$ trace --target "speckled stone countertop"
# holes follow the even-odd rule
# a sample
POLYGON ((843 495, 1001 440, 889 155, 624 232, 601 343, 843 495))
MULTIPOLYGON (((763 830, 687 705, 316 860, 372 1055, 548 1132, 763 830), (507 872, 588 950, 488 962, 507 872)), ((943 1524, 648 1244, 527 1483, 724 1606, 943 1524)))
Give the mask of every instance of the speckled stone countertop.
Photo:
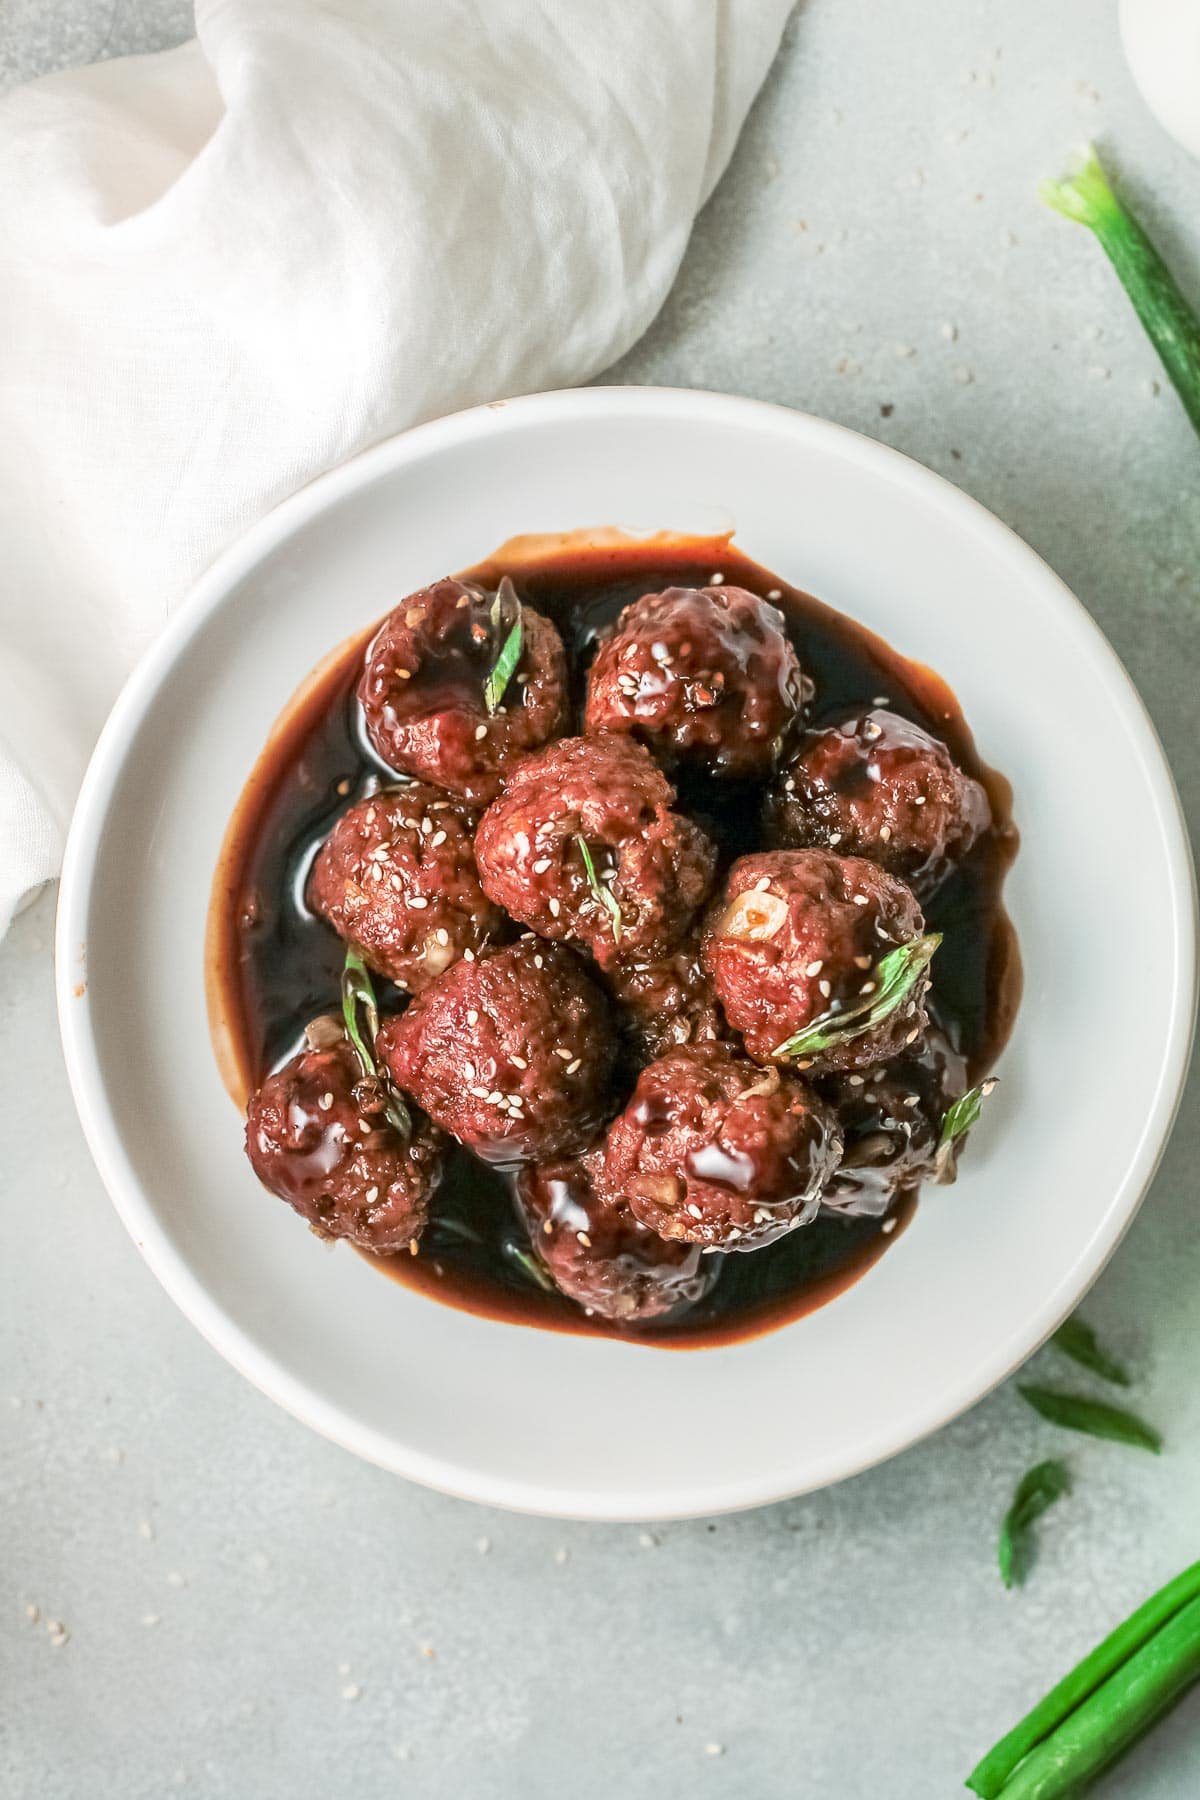
MULTIPOLYGON (((1153 1587, 1200 1553, 1200 1230, 1196 1227, 1200 1115, 1194 1083, 1150 1197, 1086 1311, 1137 1372, 1136 1402, 1166 1433, 1163 1458, 1055 1434, 1008 1387, 915 1451, 828 1492, 740 1517, 637 1530, 500 1516, 420 1490, 354 1461, 275 1409, 209 1350, 156 1286, 106 1200, 78 1132, 61 1062, 52 1004, 52 902, 44 898, 0 949, 0 1029, 6 1075, 0 1185, 5 1252, 0 1269, 0 1791, 16 1800, 149 1800, 181 1790, 211 1800, 571 1795, 573 1800, 723 1795, 743 1800, 933 1800, 953 1794, 978 1754, 1076 1657, 1153 1587), (1017 1477, 1035 1458, 1068 1449, 1077 1491, 1043 1521, 1040 1559, 1023 1591, 1005 1593, 994 1570, 994 1532, 1017 1477)), ((807 0, 661 316, 614 378, 738 391, 798 405, 883 439, 946 474, 1012 525, 1069 581, 1118 648, 1155 718, 1193 822, 1200 808, 1196 675, 1200 653, 1200 451, 1092 240, 1038 207, 1032 189, 1086 136, 1098 137, 1183 277, 1200 291, 1196 166, 1165 138, 1138 99, 1121 61, 1112 3, 929 6, 920 0, 807 0)), ((178 0, 0 0, 0 80, 179 40, 189 24, 178 0)), ((1194 1695, 1111 1777, 1103 1793, 1138 1800, 1184 1800, 1200 1791, 1200 1695, 1194 1695)))

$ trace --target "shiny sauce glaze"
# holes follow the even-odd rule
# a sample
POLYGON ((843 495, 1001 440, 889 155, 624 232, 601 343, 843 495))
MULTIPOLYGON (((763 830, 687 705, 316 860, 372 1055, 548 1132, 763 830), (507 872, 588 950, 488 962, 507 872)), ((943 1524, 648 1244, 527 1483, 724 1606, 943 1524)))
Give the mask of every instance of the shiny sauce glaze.
MULTIPOLYGON (((463 576, 493 589, 507 573, 523 599, 556 622, 568 650, 575 720, 581 716, 587 670, 599 636, 628 602, 644 593, 725 581, 769 598, 781 608, 813 693, 805 722, 821 727, 880 701, 947 743, 954 757, 988 791, 994 824, 924 907, 929 929, 943 932, 931 1009, 976 1081, 991 1068, 1011 1029, 1022 986, 1016 939, 1002 904, 1002 885, 1017 848, 1008 782, 981 762, 955 697, 937 674, 906 659, 866 629, 749 560, 725 538, 630 538, 608 532, 514 540, 463 576)), ((226 1084, 239 1107, 267 1073, 297 1052, 308 1020, 338 1010, 344 944, 304 904, 312 860, 338 815, 354 801, 395 780, 366 743, 354 690, 373 627, 337 650, 305 685, 278 722, 232 819, 212 892, 207 959, 210 1020, 226 1084)), ((754 1253, 724 1255, 712 1290, 680 1320, 630 1330, 594 1316, 530 1279, 527 1240, 512 1202, 511 1177, 454 1147, 417 1254, 367 1258, 408 1287, 483 1316, 549 1329, 632 1339, 675 1348, 712 1346, 755 1336, 814 1310, 858 1279, 898 1236, 915 1211, 916 1191, 902 1192, 882 1218, 821 1213, 811 1224, 754 1253)), ((759 784, 718 783, 698 773, 678 779, 679 808, 692 814, 719 843, 722 871, 735 857, 760 847, 759 784)), ((474 647, 464 632, 435 679, 480 680, 474 647)), ((405 996, 376 979, 383 1012, 402 1007, 405 996)), ((737 1185, 739 1169, 695 1171, 737 1185)))

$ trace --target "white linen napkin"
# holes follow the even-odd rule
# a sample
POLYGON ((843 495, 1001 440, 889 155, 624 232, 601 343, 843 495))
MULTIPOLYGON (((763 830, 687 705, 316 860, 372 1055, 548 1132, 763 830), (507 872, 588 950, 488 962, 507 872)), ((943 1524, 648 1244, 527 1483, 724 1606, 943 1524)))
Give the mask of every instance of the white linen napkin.
POLYGON ((65 826, 90 747, 127 671, 213 553, 264 511, 321 472, 393 431, 475 402, 584 381, 616 359, 650 323, 674 277, 696 212, 720 176, 794 0, 198 0, 196 41, 164 54, 114 61, 39 81, 0 99, 0 544, 0 934, 25 895, 57 871, 65 826))

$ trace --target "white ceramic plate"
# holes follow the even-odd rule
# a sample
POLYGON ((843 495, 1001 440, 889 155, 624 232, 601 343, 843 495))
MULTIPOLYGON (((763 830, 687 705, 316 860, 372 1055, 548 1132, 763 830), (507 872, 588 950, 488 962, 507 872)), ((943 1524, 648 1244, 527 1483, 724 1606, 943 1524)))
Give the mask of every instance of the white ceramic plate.
POLYGON ((1044 564, 1000 523, 944 481, 881 445, 811 417, 735 398, 672 390, 594 389, 526 398, 425 425, 323 478, 269 516, 211 568, 129 683, 97 748, 74 819, 62 884, 58 953, 61 1021, 71 1081, 92 1152, 122 1217, 159 1279, 215 1348, 294 1415, 361 1455, 409 1477, 481 1501, 567 1516, 653 1519, 745 1507, 827 1484, 899 1451, 972 1404, 1025 1358, 1080 1298, 1127 1227, 1163 1148, 1185 1071, 1194 1013, 1194 891, 1176 796, 1155 735, 1122 668, 1083 610, 1044 564), (683 1354, 478 1320, 403 1289, 343 1250, 329 1252, 259 1189, 241 1153, 241 1124, 220 1084, 206 1025, 202 956, 209 883, 229 814, 275 717, 305 675, 335 644, 431 577, 471 564, 512 534, 614 524, 643 529, 735 530, 747 552, 943 672, 960 697, 984 758, 1011 777, 1023 846, 1007 891, 1025 962, 1026 993, 997 1094, 976 1131, 957 1187, 928 1192, 910 1229, 860 1282, 814 1316, 742 1345, 683 1354))

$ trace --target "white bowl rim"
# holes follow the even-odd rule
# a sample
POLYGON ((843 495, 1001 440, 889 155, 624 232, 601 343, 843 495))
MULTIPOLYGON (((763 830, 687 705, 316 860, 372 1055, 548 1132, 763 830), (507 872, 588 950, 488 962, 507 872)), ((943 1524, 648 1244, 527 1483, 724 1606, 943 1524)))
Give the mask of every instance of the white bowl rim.
POLYGON ((208 1343, 267 1396, 329 1440, 382 1468, 456 1497, 527 1513, 610 1521, 657 1520, 737 1511, 794 1497, 862 1472, 914 1445, 980 1401, 1034 1353, 1078 1303, 1118 1247, 1153 1179, 1178 1109, 1187 1075, 1197 1006, 1197 888, 1182 807, 1155 726, 1115 650, 1077 597, 1025 541, 971 496, 902 452, 833 422, 771 402, 687 388, 592 386, 490 402, 431 421, 380 442, 319 477, 264 515, 213 560, 130 675, 100 735, 82 784, 65 848, 56 925, 56 983, 59 1020, 68 1078, 89 1150, 115 1208, 159 1282, 208 1343), (1152 1101, 1134 1154, 1102 1224, 1051 1297, 1017 1325, 981 1371, 903 1416, 892 1429, 799 1482, 782 1470, 775 1481, 712 1478, 683 1505, 663 1506, 649 1490, 631 1488, 618 1505, 609 1491, 592 1503, 577 1491, 534 1486, 418 1452, 348 1417, 342 1408, 319 1399, 272 1356, 265 1354, 206 1290, 162 1230, 120 1137, 105 1093, 86 981, 74 956, 86 937, 93 882, 106 815, 137 729, 170 668, 239 581, 272 549, 330 504, 380 475, 478 436, 496 412, 510 412, 518 423, 642 416, 695 418, 797 434, 919 489, 924 500, 954 512, 1043 589, 1047 603, 1067 614, 1103 677, 1107 695, 1140 746, 1142 769, 1159 823, 1170 890, 1176 982, 1152 1101))

